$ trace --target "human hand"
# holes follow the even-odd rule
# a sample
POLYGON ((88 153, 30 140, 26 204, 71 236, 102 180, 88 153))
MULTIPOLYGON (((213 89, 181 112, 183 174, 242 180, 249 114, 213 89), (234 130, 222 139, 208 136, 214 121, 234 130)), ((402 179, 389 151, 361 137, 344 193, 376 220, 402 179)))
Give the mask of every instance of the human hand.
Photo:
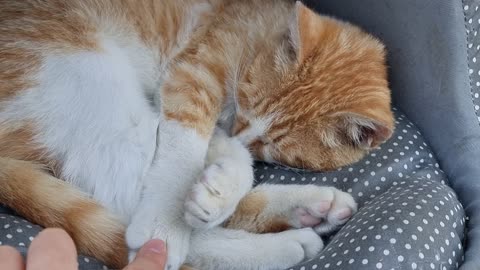
MULTIPOLYGON (((0 269, 11 270, 42 270, 46 269, 57 270, 78 270, 77 253, 73 241, 65 231, 60 229, 44 229, 32 242, 29 248, 26 263, 23 262, 23 258, 17 250, 8 246, 0 246, 0 269)), ((122 270, 133 270, 137 269, 150 270, 164 269, 167 254, 164 242, 160 240, 150 240, 139 251, 135 259, 122 270)))

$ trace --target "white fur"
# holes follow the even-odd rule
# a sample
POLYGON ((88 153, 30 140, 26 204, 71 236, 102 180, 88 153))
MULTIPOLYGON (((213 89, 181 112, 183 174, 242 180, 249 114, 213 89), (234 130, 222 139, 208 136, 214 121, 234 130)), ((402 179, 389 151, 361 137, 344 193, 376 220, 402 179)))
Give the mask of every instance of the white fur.
POLYGON ((318 219, 320 224, 312 225, 317 233, 321 234, 325 234, 334 230, 340 225, 343 225, 357 210, 357 205, 352 196, 333 187, 327 187, 312 185, 278 185, 264 184, 257 186, 253 191, 260 192, 266 196, 268 201, 267 207, 263 211, 264 215, 271 216, 276 216, 281 215, 289 218, 289 223, 292 227, 301 228, 306 227, 302 222, 302 218, 318 219), (347 213, 347 218, 344 217, 347 213))
POLYGON ((245 145, 247 145, 256 139, 263 136, 266 132, 270 126, 274 116, 272 115, 273 116, 263 118, 257 117, 248 117, 249 121, 249 127, 240 133, 235 136, 245 145))
POLYGON ((312 185, 273 185, 265 184, 256 187, 253 192, 263 194, 268 202, 266 209, 262 210, 262 215, 273 217, 278 216, 287 217, 290 225, 297 228, 304 228, 273 234, 254 234, 238 230, 232 230, 216 227, 205 231, 195 230, 192 235, 190 251, 186 261, 198 269, 218 270, 222 269, 237 270, 253 270, 286 269, 295 265, 305 259, 314 257, 323 247, 323 242, 318 235, 331 232, 346 222, 347 219, 357 211, 357 206, 351 195, 332 187, 323 187, 312 185), (313 230, 302 224, 302 219, 306 217, 318 219, 319 224, 313 226, 313 230), (339 218, 339 213, 351 211, 348 218, 339 218))
POLYGON ((200 137, 194 130, 185 128, 175 121, 169 121, 161 120, 157 136, 157 151, 153 163, 144 180, 144 188, 141 200, 132 218, 132 222, 128 227, 126 236, 129 247, 133 249, 138 249, 147 241, 152 238, 166 240, 168 251, 167 269, 178 269, 185 259, 189 248, 189 241, 192 228, 185 223, 183 216, 183 205, 188 192, 194 181, 204 168, 204 162, 208 145, 208 141, 200 137))
MULTIPOLYGON (((249 118, 251 127, 236 138, 230 138, 218 133, 210 145, 211 149, 207 157, 208 142, 193 130, 182 127, 178 122, 162 120, 160 88, 167 71, 168 62, 181 50, 192 30, 199 21, 195 18, 207 11, 208 6, 200 5, 191 11, 193 16, 185 24, 173 54, 169 56, 161 56, 138 43, 135 36, 124 35, 117 29, 107 29, 101 33, 118 32, 115 37, 102 39, 102 50, 64 54, 58 53, 44 56, 41 68, 34 78, 37 83, 33 88, 21 92, 16 97, 0 104, 0 124, 28 122, 35 128, 35 142, 46 149, 51 158, 62 161, 61 177, 89 194, 103 205, 121 217, 126 224, 131 221, 127 231, 127 242, 134 251, 152 237, 166 240, 169 253, 168 264, 169 269, 176 270, 185 259, 189 250, 192 228, 184 221, 184 213, 192 226, 201 227, 205 225, 198 222, 198 217, 205 218, 199 211, 187 205, 194 203, 213 215, 208 217, 206 227, 212 227, 224 221, 234 210, 239 201, 251 187, 253 181, 252 160, 248 152, 239 142, 245 145, 263 135, 270 125, 273 118, 249 118), (194 184, 199 175, 205 176, 205 182, 194 184), (191 189, 199 193, 185 201, 191 189), (209 166, 205 168, 205 157, 209 166), (152 95, 155 102, 151 104, 152 95)), ((210 266, 203 269, 274 269, 287 268, 318 252, 323 246, 321 239, 310 229, 289 231, 277 234, 257 235, 236 231, 215 228, 206 232, 195 232, 193 236, 192 253, 188 256, 193 262, 210 266), (261 255, 258 250, 268 251, 268 256, 261 255)), ((284 200, 293 201, 301 199, 301 195, 295 194, 295 188, 282 187, 284 200)), ((270 207, 269 211, 283 211, 290 206, 283 204, 270 207)), ((226 86, 231 91, 236 87, 226 86)))
POLYGON ((323 247, 323 241, 311 228, 292 230, 279 233, 269 234, 256 234, 248 233, 244 231, 219 228, 214 228, 210 230, 201 232, 195 232, 192 238, 191 250, 186 261, 199 269, 218 270, 222 269, 235 270, 266 270, 287 269, 299 263, 307 258, 311 258, 317 254, 323 247))
POLYGON ((228 137, 224 131, 217 130, 210 142, 209 148, 206 161, 206 168, 193 186, 192 190, 185 204, 185 217, 188 224, 195 228, 211 228, 218 225, 227 219, 234 211, 239 202, 252 187, 254 178, 252 165, 253 161, 251 156, 247 149, 235 138, 228 137))
POLYGON ((62 161, 61 177, 84 191, 122 217, 127 222, 136 205, 142 185, 142 177, 151 162, 155 148, 156 132, 158 123, 157 118, 145 97, 136 71, 123 49, 110 42, 104 42, 104 52, 83 52, 66 55, 45 55, 42 66, 36 77, 38 83, 36 87, 22 92, 16 97, 6 103, 0 115, 0 122, 7 121, 32 122, 36 133, 35 142, 49 150, 48 154, 54 159, 62 161))

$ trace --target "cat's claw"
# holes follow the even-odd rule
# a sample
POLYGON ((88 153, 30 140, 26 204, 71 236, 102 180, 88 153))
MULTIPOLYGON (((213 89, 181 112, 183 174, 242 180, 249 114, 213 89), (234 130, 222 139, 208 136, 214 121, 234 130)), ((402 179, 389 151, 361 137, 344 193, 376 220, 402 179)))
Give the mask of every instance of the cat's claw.
POLYGON ((291 213, 290 218, 290 224, 294 227, 299 228, 312 227, 317 233, 321 235, 329 233, 335 230, 340 226, 346 223, 357 211, 357 205, 353 197, 349 194, 335 188, 327 187, 312 187, 305 196, 303 196, 291 213))
POLYGON ((233 160, 222 160, 222 162, 216 162, 207 167, 192 188, 191 192, 185 202, 185 219, 188 224, 197 229, 207 229, 218 225, 225 221, 235 210, 236 206, 243 196, 248 190, 251 184, 243 179, 251 176, 238 171, 233 160))

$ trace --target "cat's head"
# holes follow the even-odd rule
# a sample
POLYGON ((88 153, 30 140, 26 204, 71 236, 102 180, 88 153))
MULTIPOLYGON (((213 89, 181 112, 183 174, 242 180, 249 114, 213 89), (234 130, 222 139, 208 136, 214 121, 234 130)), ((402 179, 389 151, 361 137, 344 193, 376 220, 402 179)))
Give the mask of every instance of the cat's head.
POLYGON ((248 68, 244 82, 240 84, 237 99, 237 117, 231 132, 248 145, 258 159, 294 167, 315 170, 330 170, 359 160, 369 151, 377 147, 391 136, 394 126, 390 94, 387 79, 387 69, 383 44, 357 27, 334 19, 316 14, 298 1, 295 6, 287 34, 278 40, 277 45, 262 50, 248 68))

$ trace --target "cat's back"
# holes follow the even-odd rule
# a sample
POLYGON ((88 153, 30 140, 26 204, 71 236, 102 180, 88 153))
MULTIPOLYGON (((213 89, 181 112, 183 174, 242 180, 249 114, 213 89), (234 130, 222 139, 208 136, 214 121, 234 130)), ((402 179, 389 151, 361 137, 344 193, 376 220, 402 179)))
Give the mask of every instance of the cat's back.
MULTIPOLYGON (((166 64, 187 42, 196 25, 204 18, 210 9, 208 0, 164 0, 160 1, 152 0, 139 1, 133 0, 39 0, 0 0, 0 81, 7 82, 0 85, 0 102, 9 98, 18 92, 27 89, 35 84, 33 77, 41 68, 46 58, 53 55, 62 56, 83 52, 109 53, 113 47, 120 48, 135 68, 141 68, 141 73, 147 74, 145 80, 158 80, 158 73, 162 71, 166 64)), ((158 82, 149 82, 153 86, 158 82)))

